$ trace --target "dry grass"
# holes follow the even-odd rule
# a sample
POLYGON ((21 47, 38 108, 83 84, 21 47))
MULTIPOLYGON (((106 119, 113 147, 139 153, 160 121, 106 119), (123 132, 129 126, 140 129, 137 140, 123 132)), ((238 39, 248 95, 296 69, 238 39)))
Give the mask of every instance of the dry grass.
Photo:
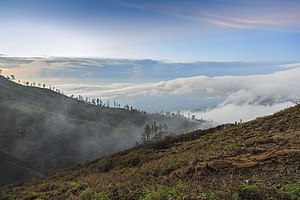
POLYGON ((222 126, 204 131, 200 131, 165 139, 159 142, 142 145, 83 165, 79 165, 74 168, 53 174, 45 178, 28 183, 3 187, 0 191, 2 199, 118 199, 297 199, 300 195, 300 169, 299 165, 300 159, 300 106, 298 105, 275 114, 238 125, 222 126))

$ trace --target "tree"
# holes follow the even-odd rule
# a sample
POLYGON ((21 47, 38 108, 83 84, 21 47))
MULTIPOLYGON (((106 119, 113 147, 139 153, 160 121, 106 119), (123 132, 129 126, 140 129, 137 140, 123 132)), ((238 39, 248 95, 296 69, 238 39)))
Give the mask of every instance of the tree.
POLYGON ((168 127, 166 123, 164 123, 163 126, 163 130, 166 131, 168 130, 168 127))
POLYGON ((2 75, 2 69, 0 69, 0 75, 2 75))
POLYGON ((146 124, 145 128, 144 126, 144 134, 146 138, 146 141, 149 141, 150 139, 151 132, 151 128, 149 124, 146 124))
POLYGON ((10 75, 11 79, 11 80, 15 80, 15 76, 14 75, 10 75))

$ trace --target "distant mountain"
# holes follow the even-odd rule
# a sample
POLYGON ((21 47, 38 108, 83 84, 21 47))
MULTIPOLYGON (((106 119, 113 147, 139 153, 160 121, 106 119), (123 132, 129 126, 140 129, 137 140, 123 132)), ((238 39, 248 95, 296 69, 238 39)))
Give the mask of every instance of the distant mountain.
POLYGON ((292 200, 299 199, 300 195, 300 104, 279 112, 275 114, 244 123, 235 125, 228 124, 205 130, 196 131, 186 134, 166 138, 161 141, 141 145, 125 151, 101 158, 92 162, 77 166, 71 169, 60 172, 39 180, 23 184, 7 186, 0 188, 0 198, 5 199, 126 199, 132 200, 137 199, 187 199, 191 200, 212 199, 227 199, 260 200, 269 199, 292 200))
POLYGON ((166 116, 150 114, 118 108, 111 108, 92 105, 63 95, 48 89, 20 85, 8 80, 0 75, 0 145, 1 157, 0 175, 1 179, 0 184, 11 183, 15 181, 26 180, 32 177, 39 177, 59 169, 70 167, 75 165, 104 155, 123 150, 136 144, 140 140, 145 124, 155 122, 158 124, 166 123, 170 128, 170 132, 178 133, 197 128, 211 126, 204 121, 195 121, 188 120, 180 116, 166 116), (5 159, 1 158, 6 154, 5 159), (19 177, 17 174, 23 174, 19 177))

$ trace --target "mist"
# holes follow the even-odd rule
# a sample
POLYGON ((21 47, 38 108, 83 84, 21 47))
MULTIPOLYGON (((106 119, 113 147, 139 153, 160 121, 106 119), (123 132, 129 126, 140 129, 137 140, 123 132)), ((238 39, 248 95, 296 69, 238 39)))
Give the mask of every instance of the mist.
MULTIPOLYGON (((163 115, 156 113, 148 113, 134 109, 114 108, 101 105, 96 105, 63 95, 50 90, 36 87, 24 86, 12 82, 0 75, 0 94, 1 98, 0 105, 0 112, 1 124, 0 135, 2 139, 0 142, 0 153, 4 155, 4 163, 15 166, 24 176, 15 178, 7 173, 8 180, 5 184, 19 180, 24 180, 31 176, 44 175, 82 163, 96 159, 100 157, 127 149, 136 145, 141 144, 145 125, 154 123, 167 125, 169 135, 180 134, 199 129, 205 129, 216 125, 212 122, 201 120, 192 120, 188 119, 182 115, 174 114, 163 115)), ((9 170, 8 166, 5 170, 9 170)))

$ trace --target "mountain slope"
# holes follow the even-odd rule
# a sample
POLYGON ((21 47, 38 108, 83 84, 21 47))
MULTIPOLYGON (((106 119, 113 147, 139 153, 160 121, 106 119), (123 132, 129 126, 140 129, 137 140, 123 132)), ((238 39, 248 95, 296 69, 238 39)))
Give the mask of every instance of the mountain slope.
POLYGON ((44 175, 59 169, 70 167, 83 162, 97 158, 104 155, 122 150, 135 145, 136 141, 139 141, 144 128, 145 124, 154 122, 161 123, 166 123, 169 127, 173 127, 172 132, 179 132, 191 128, 197 128, 206 122, 191 121, 179 116, 175 116, 171 117, 159 115, 149 114, 117 108, 112 108, 97 106, 82 102, 47 89, 32 87, 26 87, 8 80, 0 75, 0 150, 29 164, 26 169, 30 169, 31 171, 26 170, 17 163, 11 162, 10 164, 1 162, 5 169, 9 169, 12 165, 22 167, 17 170, 24 170, 25 175, 16 177, 16 175, 8 170, 0 170, 1 182, 3 184, 11 183, 18 180, 27 180, 31 177, 37 177, 35 174, 44 175))
POLYGON ((44 199, 299 199, 300 193, 300 104, 272 115, 237 125, 225 125, 210 129, 167 138, 159 142, 142 145, 113 155, 102 157, 101 159, 60 172, 33 182, 17 185, 6 186, 0 189, 0 196, 4 199, 33 199, 37 198, 44 199))
POLYGON ((6 184, 12 180, 20 181, 32 178, 38 178, 43 177, 41 176, 43 175, 31 168, 30 163, 26 162, 6 153, 7 152, 0 151, 0 170, 1 174, 0 185, 6 184))

